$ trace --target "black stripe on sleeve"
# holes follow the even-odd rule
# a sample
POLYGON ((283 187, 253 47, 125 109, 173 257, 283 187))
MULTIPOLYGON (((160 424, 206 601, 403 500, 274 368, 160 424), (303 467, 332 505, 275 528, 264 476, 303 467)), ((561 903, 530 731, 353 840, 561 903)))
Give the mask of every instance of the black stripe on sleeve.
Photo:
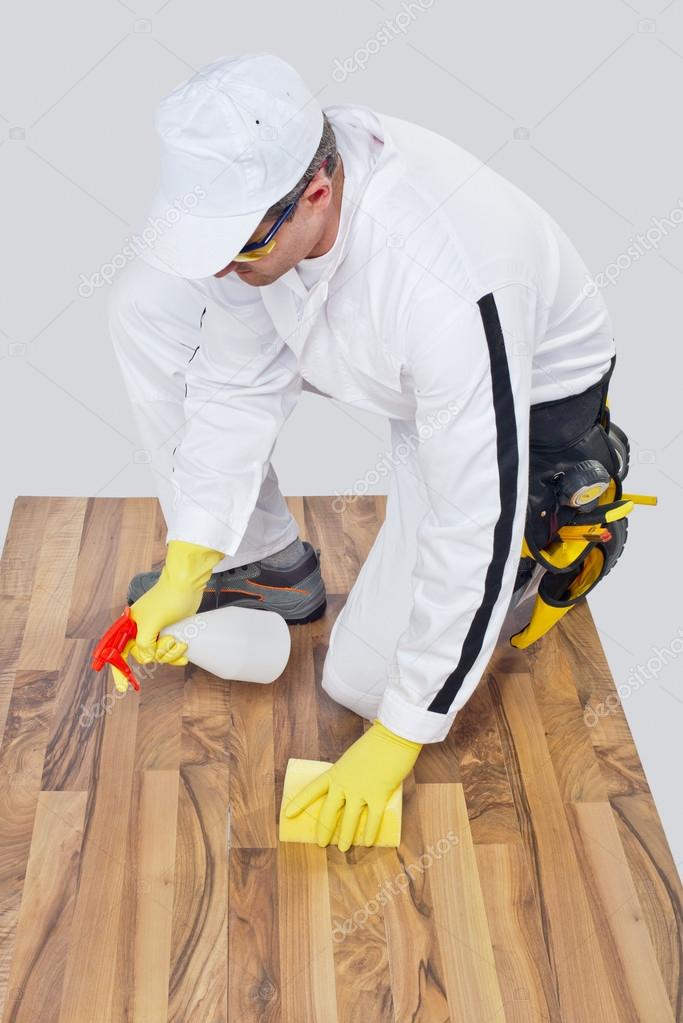
POLYGON ((489 293, 478 300, 490 357, 493 408, 495 417, 497 462, 499 483, 500 513, 494 529, 492 556, 487 570, 482 601, 474 616, 462 647, 459 662, 428 707, 430 711, 447 714, 455 697, 481 650, 493 610, 500 592, 504 570, 510 553, 512 533, 517 501, 519 459, 517 430, 513 395, 503 334, 493 293, 489 293))

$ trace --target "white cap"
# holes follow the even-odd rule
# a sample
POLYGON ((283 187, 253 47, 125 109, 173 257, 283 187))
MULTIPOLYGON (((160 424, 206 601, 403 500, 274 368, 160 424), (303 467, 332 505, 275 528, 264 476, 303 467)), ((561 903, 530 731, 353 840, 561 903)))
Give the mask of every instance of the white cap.
POLYGON ((161 146, 160 183, 141 233, 146 245, 140 256, 160 269, 187 278, 206 278, 224 268, 247 242, 269 208, 287 194, 303 176, 319 146, 323 128, 323 110, 292 66, 275 55, 260 52, 219 58, 176 87, 156 108, 155 123, 161 146))

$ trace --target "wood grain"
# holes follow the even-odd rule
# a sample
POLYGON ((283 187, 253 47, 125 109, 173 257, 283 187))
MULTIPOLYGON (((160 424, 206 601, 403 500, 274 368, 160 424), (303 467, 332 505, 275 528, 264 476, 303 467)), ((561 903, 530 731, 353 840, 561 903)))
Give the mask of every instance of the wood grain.
POLYGON ((72 920, 87 799, 87 792, 41 792, 37 805, 11 970, 5 1018, 20 1023, 31 1023, 36 1020, 46 1023, 54 1023, 58 1020, 67 954, 72 940, 72 920))
POLYGON ((292 651, 286 670, 271 687, 223 681, 195 667, 139 666, 142 692, 118 697, 107 675, 90 669, 93 644, 123 607, 130 576, 163 564, 165 523, 155 499, 16 498, 0 571, 0 1023, 376 1023, 683 1023, 683 899, 679 877, 586 600, 527 652, 498 647, 479 686, 443 742, 426 746, 404 785, 403 830, 398 849, 325 849, 277 842, 277 817, 289 757, 334 761, 369 725, 331 699, 319 687, 332 627, 383 523, 385 498, 286 498, 304 537, 320 548, 329 606, 321 620, 291 629, 292 651))

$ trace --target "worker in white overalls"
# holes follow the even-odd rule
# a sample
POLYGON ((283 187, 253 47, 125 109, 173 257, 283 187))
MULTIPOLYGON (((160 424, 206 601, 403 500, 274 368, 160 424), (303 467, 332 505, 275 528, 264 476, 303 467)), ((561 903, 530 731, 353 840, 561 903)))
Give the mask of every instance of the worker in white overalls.
MULTIPOLYGON (((140 661, 186 664, 185 645, 159 631, 183 617, 226 603, 278 610, 289 623, 311 621, 326 609, 319 550, 300 539, 270 460, 279 431, 305 388, 390 419, 392 448, 386 518, 331 632, 322 680, 326 693, 373 723, 328 771, 291 801, 286 812, 295 816, 325 794, 317 825, 318 844, 328 845, 341 813, 340 850, 350 847, 363 808, 367 806, 364 844, 374 844, 388 798, 412 768, 423 744, 442 741, 480 680, 520 587, 528 503, 531 405, 550 412, 546 424, 569 422, 571 398, 604 398, 615 354, 608 310, 574 247, 552 218, 524 193, 453 142, 417 125, 355 105, 321 107, 293 68, 274 55, 256 53, 216 60, 173 90, 159 105, 155 122, 161 144, 161 180, 137 257, 116 277, 108 306, 112 339, 158 485, 168 531, 163 571, 134 577, 128 597, 139 634, 126 653, 140 661)), ((595 408, 585 405, 577 434, 594 424, 595 408)))

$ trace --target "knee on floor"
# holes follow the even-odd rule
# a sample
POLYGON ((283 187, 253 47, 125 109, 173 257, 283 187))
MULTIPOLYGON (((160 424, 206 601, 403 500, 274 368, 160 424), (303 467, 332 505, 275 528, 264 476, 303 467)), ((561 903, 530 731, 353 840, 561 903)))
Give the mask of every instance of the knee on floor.
POLYGON ((345 681, 331 661, 329 652, 323 666, 321 687, 334 701, 352 711, 360 716, 370 720, 375 716, 382 694, 382 689, 372 685, 370 681, 364 686, 359 678, 353 679, 353 684, 349 681, 345 681))

